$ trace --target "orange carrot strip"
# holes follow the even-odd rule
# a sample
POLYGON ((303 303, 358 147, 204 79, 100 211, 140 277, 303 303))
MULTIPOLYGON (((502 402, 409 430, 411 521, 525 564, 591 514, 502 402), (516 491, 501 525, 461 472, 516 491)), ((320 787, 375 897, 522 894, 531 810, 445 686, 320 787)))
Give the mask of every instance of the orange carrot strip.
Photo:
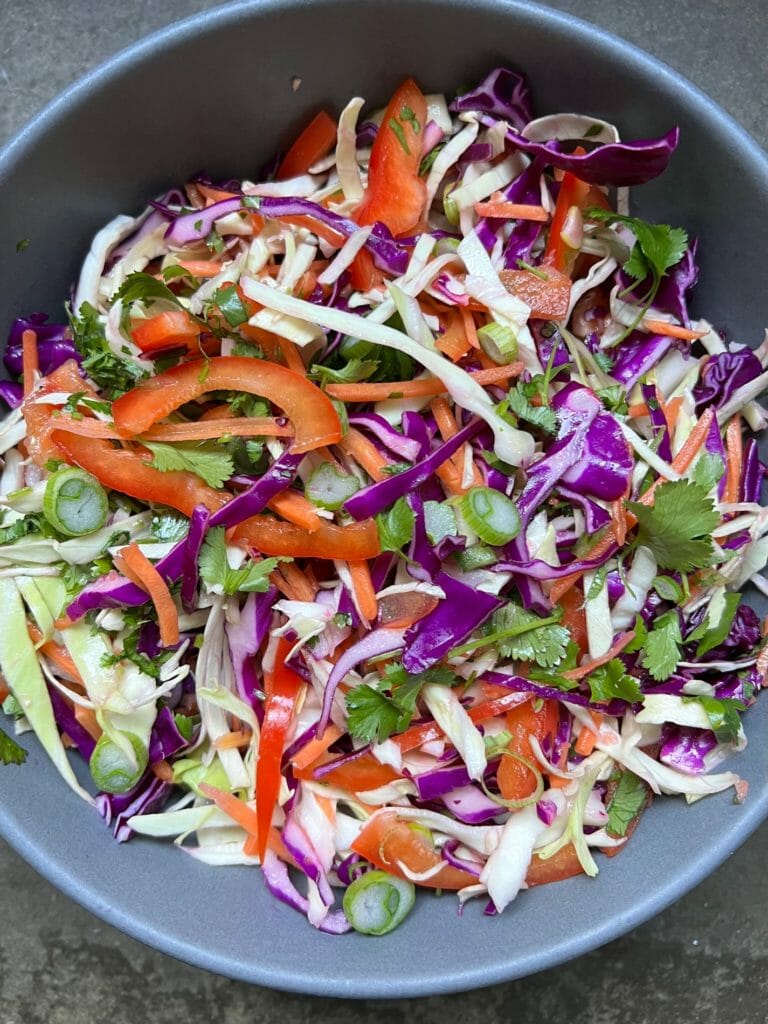
MULTIPOLYGON (((428 377, 415 380, 377 383, 331 384, 325 389, 328 395, 339 400, 351 402, 374 402, 381 401, 394 397, 426 397, 448 393, 448 388, 437 378, 428 377)), ((515 362, 501 366, 497 366, 470 373, 471 377, 478 383, 484 386, 499 384, 519 375, 524 369, 523 362, 515 362)))
MULTIPOLYGON (((455 493, 464 493, 468 488, 463 486, 462 483, 467 446, 465 445, 442 467, 444 472, 441 478, 455 493), (457 480, 449 483, 446 477, 445 468, 449 464, 456 470, 457 480)), ((447 402, 444 398, 436 398, 430 404, 430 409, 434 416, 443 440, 447 440, 455 435, 459 428, 454 415, 447 402)), ((482 486, 484 481, 479 469, 472 463, 473 477, 471 486, 482 486)))
POLYGON ((95 711, 89 708, 83 707, 77 704, 73 704, 73 713, 76 720, 89 734, 94 739, 98 740, 102 734, 103 731, 96 718, 95 711))
POLYGON ((152 765, 152 771, 155 776, 163 782, 172 783, 173 781, 173 769, 167 760, 161 760, 152 765))
POLYGON ((206 783, 201 783, 198 787, 203 794, 214 802, 216 806, 251 835, 258 836, 257 816, 256 811, 232 794, 228 793, 206 783))
POLYGON ((737 414, 729 423, 726 434, 727 468, 726 482, 722 499, 723 503, 733 503, 738 501, 739 496, 742 460, 742 446, 741 417, 737 414))
POLYGON ((648 407, 645 403, 637 403, 639 404, 634 404, 628 407, 628 417, 634 419, 649 415, 650 411, 648 407))
MULTIPOLYGON (((705 441, 715 415, 714 409, 709 408, 703 413, 678 453, 673 459, 671 465, 674 470, 681 474, 687 471, 705 441)), ((582 573, 578 571, 570 575, 554 582, 548 595, 551 602, 556 605, 565 593, 581 578, 582 573)), ((613 531, 604 534, 585 556, 588 560, 598 558, 611 548, 615 541, 613 531)), ((649 506, 653 505, 656 490, 664 481, 659 479, 637 500, 641 503, 649 506)), ((628 530, 637 524, 637 519, 631 512, 626 512, 628 530)))
POLYGON ((621 547, 625 544, 628 527, 627 518, 627 511, 625 505, 625 499, 622 497, 612 502, 611 507, 612 527, 616 542, 621 547))
POLYGON ((120 549, 113 560, 115 564, 139 586, 147 592, 157 612, 161 643, 165 647, 175 646, 179 640, 179 621, 177 608, 166 582, 135 542, 120 549))
MULTIPOLYGON (((293 435, 293 430, 289 423, 282 423, 273 417, 233 418, 216 419, 203 419, 194 422, 161 424, 151 428, 135 440, 175 442, 189 440, 202 440, 227 435, 247 437, 269 436, 274 437, 287 437, 293 435)), ((51 419, 50 430, 61 431, 87 437, 124 440, 112 424, 91 418, 74 419, 64 414, 51 419)))
POLYGON ((293 767, 299 770, 303 770, 311 765, 337 741, 344 733, 334 724, 329 722, 321 739, 316 738, 311 740, 303 747, 297 753, 291 760, 293 767))
POLYGON ((664 409, 665 416, 667 423, 670 432, 674 431, 683 402, 683 396, 677 396, 665 404, 664 409))
POLYGON ((514 219, 532 221, 544 223, 549 220, 549 214, 542 206, 533 204, 521 204, 505 201, 501 199, 496 199, 494 194, 490 200, 473 204, 475 212, 479 217, 503 219, 514 219))
POLYGON ((230 732, 222 735, 213 740, 212 746, 218 750, 227 749, 235 749, 248 744, 252 735, 250 730, 241 729, 239 730, 230 732))
POLYGON ((595 725, 595 729, 582 728, 578 738, 574 746, 574 750, 577 754, 587 757, 593 752, 597 741, 599 728, 602 723, 603 715, 598 712, 590 712, 592 718, 595 725))
POLYGON ((275 496, 268 502, 268 506, 272 511, 276 512, 284 519, 301 527, 311 533, 318 531, 322 523, 316 508, 307 498, 295 491, 284 491, 275 496))
POLYGON ((215 276, 221 272, 222 266, 218 261, 198 260, 180 260, 177 264, 187 271, 193 276, 200 278, 210 278, 215 276))
POLYGON ((41 644, 44 635, 35 624, 28 624, 28 633, 34 645, 40 644, 38 650, 61 672, 74 681, 82 685, 82 679, 74 662, 66 649, 53 641, 47 641, 41 644))
POLYGON ((349 561, 348 565, 354 591, 360 613, 369 623, 376 620, 378 612, 378 604, 367 561, 362 560, 358 561, 349 561))
POLYGON ((374 481, 380 481, 386 479, 388 475, 383 471, 390 463, 367 437, 354 428, 349 428, 339 444, 365 471, 374 481))
POLYGON ((442 335, 437 338, 435 343, 438 350, 456 362, 465 356, 471 347, 461 316, 455 312, 448 320, 442 335))
POLYGON ((236 193, 220 189, 197 182, 194 182, 195 188, 202 197, 213 202, 217 202, 236 197, 236 193))
POLYGON ((569 680, 578 681, 595 669, 607 663, 619 654, 635 637, 635 630, 629 630, 616 641, 606 653, 592 660, 585 664, 564 672, 563 676, 569 680))
POLYGON ((282 564, 281 571, 286 582, 296 595, 294 599, 305 602, 313 602, 317 593, 317 587, 301 569, 294 563, 289 562, 282 564))
POLYGON ((654 333, 671 337, 682 340, 693 341, 700 339, 707 332, 698 332, 679 325, 668 323, 664 321, 649 319, 644 319, 644 326, 650 331, 654 333))
POLYGON ((477 332, 477 328, 471 310, 465 307, 460 307, 459 311, 463 322, 467 339, 471 347, 478 350, 481 348, 477 332))
POLYGON ((23 393, 26 398, 34 389, 39 368, 39 359, 37 345, 37 336, 35 331, 28 329, 23 331, 22 338, 23 380, 23 393))

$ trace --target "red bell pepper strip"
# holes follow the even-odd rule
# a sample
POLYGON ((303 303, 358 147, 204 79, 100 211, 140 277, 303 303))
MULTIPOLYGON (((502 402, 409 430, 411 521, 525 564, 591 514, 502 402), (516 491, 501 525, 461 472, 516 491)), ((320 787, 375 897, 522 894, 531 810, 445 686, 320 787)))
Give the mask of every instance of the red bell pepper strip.
POLYGON ((183 471, 160 472, 134 452, 114 447, 110 442, 59 431, 51 430, 51 439, 55 448, 55 457, 65 459, 68 463, 76 465, 95 476, 104 486, 143 501, 170 506, 189 516, 197 505, 203 504, 211 511, 215 511, 230 500, 231 495, 210 488, 194 473, 183 471))
POLYGON ((151 353, 165 349, 182 347, 195 352, 199 347, 201 328, 184 309, 163 312, 145 320, 136 322, 131 331, 133 340, 143 353, 151 353))
POLYGON ((266 851, 271 822, 279 794, 282 774, 281 763, 286 737, 293 715, 297 696, 302 686, 302 678, 284 663, 292 647, 291 642, 281 638, 278 644, 273 671, 265 673, 265 686, 266 692, 263 721, 259 740, 256 773, 256 807, 259 856, 262 862, 266 851))
POLYGON ((315 385, 305 377, 283 366, 270 362, 242 357, 217 356, 206 361, 198 360, 181 364, 143 382, 114 402, 112 412, 117 430, 126 437, 138 436, 180 407, 211 391, 226 390, 251 393, 269 399, 284 410, 294 426, 294 441, 291 451, 304 452, 339 442, 342 436, 339 417, 330 399, 315 385))
POLYGON ((340 527, 322 519, 320 527, 311 533, 291 523, 285 522, 266 516, 255 516, 236 527, 233 534, 233 541, 243 543, 266 555, 308 558, 353 560, 371 559, 380 553, 380 542, 376 525, 372 518, 340 527))
MULTIPOLYGON (((584 870, 572 843, 569 843, 549 859, 543 860, 537 855, 533 856, 526 875, 526 882, 529 887, 561 881, 579 874, 584 870)), ((611 847, 611 853, 615 851, 611 847)))
POLYGON ((401 235, 414 228, 421 218, 426 198, 426 185, 419 175, 422 150, 422 140, 427 114, 427 107, 425 97, 415 82, 409 78, 396 91, 386 110, 372 148, 369 164, 368 185, 360 205, 354 213, 354 219, 361 225, 383 222, 395 236, 401 235))
POLYGON ((531 763, 536 764, 531 744, 531 737, 535 737, 540 742, 548 735, 552 735, 556 731, 558 720, 558 702, 546 700, 537 712, 533 701, 527 701, 509 711, 506 716, 506 729, 512 736, 508 748, 512 756, 506 754, 502 756, 497 774, 497 779, 501 795, 507 800, 524 800, 535 791, 536 778, 528 767, 518 758, 522 758, 531 763))
POLYGON ((337 128, 335 121, 324 111, 320 111, 300 134, 285 155, 276 174, 277 180, 285 180, 306 173, 311 166, 329 152, 336 142, 337 128))
POLYGON ((570 248, 562 238, 562 234, 569 211, 574 206, 582 210, 591 187, 587 183, 582 181, 570 172, 566 171, 561 182, 558 196, 543 257, 542 263, 553 267, 560 272, 569 273, 577 252, 570 248))

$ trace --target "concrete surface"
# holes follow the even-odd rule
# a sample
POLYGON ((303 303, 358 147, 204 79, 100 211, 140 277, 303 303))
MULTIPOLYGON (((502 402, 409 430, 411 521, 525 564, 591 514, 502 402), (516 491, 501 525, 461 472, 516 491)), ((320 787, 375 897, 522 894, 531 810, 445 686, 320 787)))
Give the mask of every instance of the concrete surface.
MULTIPOLYGON (((386 1014, 388 1020, 440 1024, 449 1016, 466 1024, 499 1019, 599 1024, 638 1024, 674 1020, 682 1024, 758 1024, 768 1019, 768 923, 765 912, 768 901, 768 825, 764 827, 711 878, 656 919, 606 947, 552 972, 468 994, 411 1001, 361 1003, 287 995, 236 983, 181 964, 117 933, 52 889, 0 841, 0 1024, 136 1024, 141 1021, 233 1024, 277 1021, 369 1024, 386 1014)), ((688 76, 740 120, 764 146, 768 143, 768 90, 764 61, 768 40, 766 0, 645 0, 559 0, 549 5, 598 23, 648 50, 688 76)), ((0 11, 0 143, 64 87, 108 55, 169 22, 212 6, 204 0, 176 0, 171 4, 132 0, 111 4, 98 0, 1 0, 0 11)))

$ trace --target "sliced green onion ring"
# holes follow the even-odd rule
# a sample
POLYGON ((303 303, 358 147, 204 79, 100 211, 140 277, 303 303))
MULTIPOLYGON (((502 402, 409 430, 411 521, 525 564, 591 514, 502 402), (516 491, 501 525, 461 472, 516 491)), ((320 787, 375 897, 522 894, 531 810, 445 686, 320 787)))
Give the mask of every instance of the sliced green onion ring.
POLYGON ((518 352, 518 344, 515 332, 508 326, 493 322, 479 328, 477 332, 478 341, 485 352, 493 361, 500 365, 506 364, 516 359, 518 352))
POLYGON ((324 462, 313 471, 306 483, 306 495, 313 504, 321 508, 332 511, 339 509, 359 488, 358 482, 352 475, 339 471, 334 465, 324 462))
POLYGON ((148 751, 140 739, 132 733, 123 733, 131 744, 135 754, 135 760, 131 762, 124 751, 104 732, 97 742, 90 759, 89 765, 91 776, 100 790, 112 794, 121 794, 127 792, 135 786, 144 774, 148 761, 148 751))
POLYGON ((502 545, 517 537, 521 527, 520 517, 515 503, 501 492, 489 487, 479 486, 471 489, 462 497, 459 508, 468 526, 487 544, 494 546, 502 545))
POLYGON ((497 556, 492 549, 483 544, 474 544, 462 551, 457 551, 454 556, 456 563, 463 572, 469 572, 495 564, 498 560, 497 556))
POLYGON ((377 936, 386 934, 398 926, 410 912, 415 902, 415 886, 409 881, 398 878, 378 869, 374 869, 356 878, 346 890, 343 899, 343 909, 353 928, 359 933, 377 936))
POLYGON ((95 532, 105 524, 109 511, 108 501, 106 491, 95 477, 79 468, 66 466, 57 470, 47 479, 43 501, 43 513, 52 526, 59 532, 72 537, 81 536, 95 532))

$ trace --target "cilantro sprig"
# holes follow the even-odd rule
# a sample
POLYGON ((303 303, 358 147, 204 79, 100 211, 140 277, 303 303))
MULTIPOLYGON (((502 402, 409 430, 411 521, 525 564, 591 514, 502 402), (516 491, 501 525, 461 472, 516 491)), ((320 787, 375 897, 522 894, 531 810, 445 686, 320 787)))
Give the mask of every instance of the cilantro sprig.
POLYGON ((486 635, 456 648, 450 653, 454 656, 468 653, 482 647, 497 645, 501 657, 531 662, 543 668, 552 668, 560 664, 566 654, 570 637, 568 629, 560 624, 561 613, 556 613, 544 619, 511 601, 494 613, 486 635))
POLYGON ((226 548, 224 527, 215 527, 208 532, 200 554, 199 563, 200 575, 207 585, 229 595, 239 592, 253 592, 264 593, 268 588, 270 574, 284 558, 267 558, 257 562, 250 561, 237 570, 229 565, 226 548))
POLYGON ((0 730, 0 764, 9 765, 21 765, 26 761, 27 753, 24 749, 9 736, 4 731, 0 730))
POLYGON ((711 534, 720 521, 720 516, 708 494, 709 488, 688 480, 662 483, 656 491, 654 505, 649 507, 637 502, 627 502, 627 506, 639 522, 638 542, 651 550, 660 567, 685 573, 710 566, 714 557, 714 548, 711 534))
POLYGON ((234 469, 233 459, 228 451, 191 443, 169 444, 145 441, 144 445, 153 454, 152 465, 161 472, 169 472, 181 470, 192 472, 201 478, 208 486, 218 489, 233 475, 234 469))
POLYGON ((389 736, 404 731, 409 725, 416 711, 418 699, 424 686, 428 684, 452 686, 457 678, 451 670, 443 667, 436 667, 417 674, 409 674, 400 663, 392 663, 385 668, 382 680, 375 685, 362 684, 350 690, 346 696, 348 730, 353 737, 369 742, 384 742, 389 736))

